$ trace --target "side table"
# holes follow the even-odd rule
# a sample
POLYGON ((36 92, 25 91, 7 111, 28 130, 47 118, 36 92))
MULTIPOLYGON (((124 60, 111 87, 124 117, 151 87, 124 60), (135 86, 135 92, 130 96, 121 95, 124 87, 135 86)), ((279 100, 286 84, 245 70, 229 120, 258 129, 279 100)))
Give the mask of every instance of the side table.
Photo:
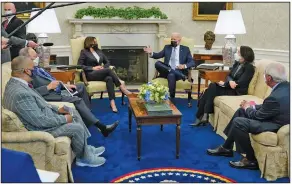
POLYGON ((75 69, 67 70, 60 70, 52 68, 50 71, 51 75, 55 77, 56 79, 57 80, 62 81, 64 83, 68 83, 68 82, 72 84, 74 84, 75 74, 76 70, 75 69))
POLYGON ((204 79, 205 81, 205 87, 208 87, 208 81, 214 82, 225 81, 226 78, 230 72, 229 70, 213 70, 199 69, 198 72, 199 72, 198 77, 198 98, 200 94, 200 91, 201 79, 204 79))

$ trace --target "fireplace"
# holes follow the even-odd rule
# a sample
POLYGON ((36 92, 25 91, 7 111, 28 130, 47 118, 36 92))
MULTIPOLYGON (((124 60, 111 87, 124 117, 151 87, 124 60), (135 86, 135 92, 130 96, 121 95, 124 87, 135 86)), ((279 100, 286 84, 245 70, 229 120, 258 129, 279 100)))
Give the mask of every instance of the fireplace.
POLYGON ((115 66, 115 70, 117 74, 122 80, 126 82, 126 84, 137 85, 144 84, 142 83, 147 83, 148 75, 148 56, 149 55, 144 52, 143 47, 120 47, 117 46, 113 47, 102 47, 102 50, 109 60, 111 64, 111 65, 115 66))

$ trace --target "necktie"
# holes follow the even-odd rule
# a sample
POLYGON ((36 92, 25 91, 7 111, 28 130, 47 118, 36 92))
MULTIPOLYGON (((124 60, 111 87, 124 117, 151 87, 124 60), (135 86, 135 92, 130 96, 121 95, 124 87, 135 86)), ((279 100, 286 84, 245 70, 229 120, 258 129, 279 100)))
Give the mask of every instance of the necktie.
POLYGON ((170 58, 171 62, 170 60, 171 64, 170 63, 171 67, 171 68, 175 70, 176 66, 176 47, 173 47, 173 50, 171 56, 171 60, 170 58))
POLYGON ((3 26, 5 30, 7 28, 8 24, 8 20, 7 18, 4 22, 4 26, 3 26))
POLYGON ((33 85, 30 83, 28 83, 28 86, 31 88, 33 88, 33 85))

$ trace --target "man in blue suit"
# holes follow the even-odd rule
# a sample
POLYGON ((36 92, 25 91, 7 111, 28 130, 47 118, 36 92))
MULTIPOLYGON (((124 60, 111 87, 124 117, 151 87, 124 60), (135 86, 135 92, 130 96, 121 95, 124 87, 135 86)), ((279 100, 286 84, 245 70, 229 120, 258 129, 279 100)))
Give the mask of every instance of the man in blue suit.
POLYGON ((172 100, 175 97, 176 81, 181 80, 185 80, 187 77, 189 68, 195 66, 195 63, 192 57, 190 50, 187 46, 180 45, 181 39, 181 35, 178 33, 172 33, 171 37, 171 41, 170 45, 165 45, 164 49, 158 53, 152 52, 152 49, 149 47, 144 48, 144 51, 149 54, 151 58, 158 59, 165 57, 164 58, 164 63, 160 61, 155 62, 155 67, 159 73, 159 77, 167 78, 168 82, 170 97, 172 100))

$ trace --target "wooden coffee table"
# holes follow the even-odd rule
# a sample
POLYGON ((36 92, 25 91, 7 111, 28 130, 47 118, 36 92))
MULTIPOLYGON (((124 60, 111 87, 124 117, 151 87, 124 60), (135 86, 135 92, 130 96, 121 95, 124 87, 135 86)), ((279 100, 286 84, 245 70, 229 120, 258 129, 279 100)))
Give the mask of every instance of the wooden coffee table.
POLYGON ((137 123, 137 151, 138 159, 140 162, 141 150, 141 141, 142 125, 161 125, 161 131, 163 131, 163 125, 166 124, 176 124, 176 156, 177 160, 179 158, 180 140, 180 127, 182 115, 180 111, 168 100, 166 101, 170 106, 173 112, 173 114, 172 115, 164 116, 149 116, 147 113, 145 106, 145 102, 137 97, 137 94, 133 94, 128 96, 129 102, 128 110, 129 118, 129 132, 131 132, 132 120, 132 115, 133 113, 137 123))

